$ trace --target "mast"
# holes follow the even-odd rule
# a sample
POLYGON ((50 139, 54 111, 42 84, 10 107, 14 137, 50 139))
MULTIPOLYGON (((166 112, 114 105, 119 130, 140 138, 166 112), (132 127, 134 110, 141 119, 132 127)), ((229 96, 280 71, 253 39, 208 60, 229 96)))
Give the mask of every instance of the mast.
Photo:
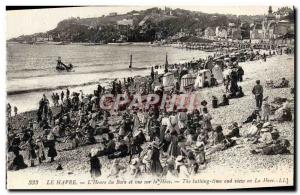
POLYGON ((168 71, 168 54, 166 53, 165 67, 165 73, 169 72, 168 71))
POLYGON ((130 54, 130 62, 129 67, 131 70, 132 66, 132 54, 130 54))

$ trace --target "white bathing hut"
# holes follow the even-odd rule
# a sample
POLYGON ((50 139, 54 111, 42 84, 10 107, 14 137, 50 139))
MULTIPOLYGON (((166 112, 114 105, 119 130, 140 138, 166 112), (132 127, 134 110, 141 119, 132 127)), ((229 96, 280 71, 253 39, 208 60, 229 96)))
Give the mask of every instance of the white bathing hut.
POLYGON ((171 88, 173 88, 175 85, 176 80, 175 77, 174 73, 168 72, 164 74, 162 78, 163 87, 166 89, 171 88))
POLYGON ((196 76, 194 74, 188 73, 190 74, 187 74, 183 76, 182 76, 181 80, 181 84, 180 89, 182 91, 189 91, 194 87, 196 76))
POLYGON ((197 76, 195 80, 194 88, 196 89, 198 88, 202 88, 206 86, 206 85, 210 85, 211 75, 211 74, 210 70, 206 69, 204 69, 199 71, 198 70, 197 76))

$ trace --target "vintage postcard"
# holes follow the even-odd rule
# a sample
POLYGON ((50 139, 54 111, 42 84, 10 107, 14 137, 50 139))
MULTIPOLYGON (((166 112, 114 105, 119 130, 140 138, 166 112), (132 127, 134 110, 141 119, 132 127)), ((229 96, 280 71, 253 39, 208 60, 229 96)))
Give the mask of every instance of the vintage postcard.
POLYGON ((280 187, 287 189, 295 189, 295 105, 295 6, 264 6, 150 6, 26 7, 6 7, 7 32, 6 37, 6 89, 7 93, 6 112, 6 164, 7 190, 58 189, 93 189, 104 190, 141 189, 145 190, 160 189, 234 189, 280 187))

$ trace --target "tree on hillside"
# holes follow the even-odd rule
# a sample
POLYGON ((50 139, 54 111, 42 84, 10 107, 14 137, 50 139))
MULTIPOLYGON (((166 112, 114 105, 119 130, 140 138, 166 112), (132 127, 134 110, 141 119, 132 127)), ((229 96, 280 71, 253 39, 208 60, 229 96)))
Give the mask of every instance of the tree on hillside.
POLYGON ((286 7, 277 8, 279 9, 275 12, 274 13, 278 15, 281 15, 286 16, 290 14, 292 12, 293 12, 295 11, 291 8, 286 6, 286 7))

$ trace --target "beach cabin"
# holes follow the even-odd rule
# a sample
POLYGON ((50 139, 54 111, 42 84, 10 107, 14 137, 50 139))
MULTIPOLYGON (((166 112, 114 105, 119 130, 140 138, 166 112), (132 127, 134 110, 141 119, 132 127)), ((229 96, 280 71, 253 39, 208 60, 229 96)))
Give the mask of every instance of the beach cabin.
POLYGON ((183 76, 182 75, 181 82, 180 91, 181 91, 185 92, 192 91, 193 88, 195 83, 196 76, 194 74, 188 73, 190 74, 187 74, 183 76))
POLYGON ((210 84, 211 74, 210 70, 206 69, 198 71, 197 76, 195 80, 194 88, 196 89, 199 88, 208 87, 210 84))
POLYGON ((219 84, 223 83, 223 73, 222 69, 219 65, 215 65, 212 70, 212 73, 216 79, 218 83, 219 84))
POLYGON ((174 73, 168 72, 164 74, 162 78, 162 80, 163 86, 165 90, 171 89, 173 88, 175 84, 175 79, 176 81, 174 73))

